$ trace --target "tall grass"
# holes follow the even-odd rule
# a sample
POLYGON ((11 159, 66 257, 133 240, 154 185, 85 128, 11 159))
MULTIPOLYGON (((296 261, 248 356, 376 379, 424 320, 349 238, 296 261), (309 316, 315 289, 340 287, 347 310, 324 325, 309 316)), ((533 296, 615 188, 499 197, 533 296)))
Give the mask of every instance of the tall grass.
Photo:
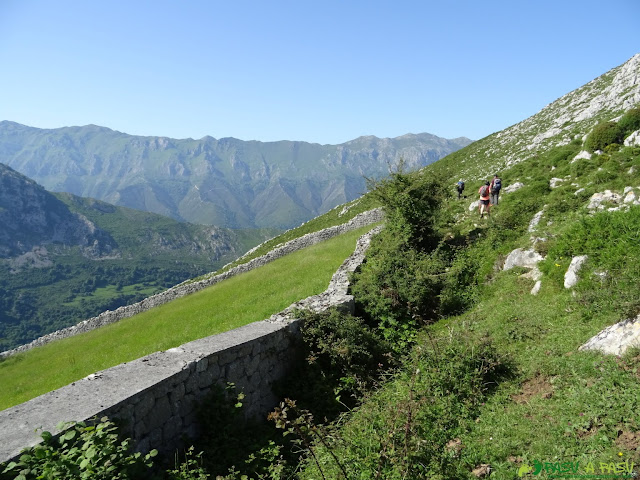
POLYGON ((353 252, 357 238, 372 227, 364 227, 284 257, 252 271, 231 278, 204 290, 102 328, 43 346, 8 358, 0 363, 0 409, 4 409, 65 385, 96 371, 139 358, 155 351, 165 350, 196 339, 219 333, 266 318, 300 299, 324 291, 332 275, 346 257, 353 252))

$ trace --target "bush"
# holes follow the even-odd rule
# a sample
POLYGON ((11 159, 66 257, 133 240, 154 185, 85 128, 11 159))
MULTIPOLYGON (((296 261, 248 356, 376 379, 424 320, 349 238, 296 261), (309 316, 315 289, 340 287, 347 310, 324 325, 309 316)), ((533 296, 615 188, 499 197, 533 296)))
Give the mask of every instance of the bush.
POLYGON ((300 317, 303 321, 301 328, 302 341, 299 350, 302 358, 297 364, 295 370, 280 393, 281 397, 295 398, 303 407, 312 411, 320 418, 333 417, 342 411, 345 405, 354 406, 358 397, 378 379, 378 373, 392 365, 391 349, 389 344, 360 318, 332 309, 324 313, 300 312, 300 317))
POLYGON ((640 130, 640 107, 636 107, 626 112, 619 120, 618 125, 621 131, 623 138, 626 138, 627 136, 635 131, 640 130))
POLYGON ((119 440, 117 427, 104 416, 97 425, 89 425, 84 422, 74 422, 58 425, 59 429, 70 427, 57 438, 47 431, 42 432, 42 443, 24 451, 18 462, 9 462, 0 475, 1 479, 7 478, 24 480, 48 478, 98 480, 127 479, 138 478, 151 467, 153 458, 157 453, 156 449, 144 456, 140 453, 130 453, 131 439, 119 440))
POLYGON ((499 354, 489 341, 476 343, 457 334, 450 339, 424 339, 415 350, 413 361, 408 362, 408 367, 357 411, 342 429, 340 436, 332 436, 330 441, 316 447, 316 462, 309 458, 300 474, 300 479, 333 478, 347 478, 376 478, 393 479, 416 478, 464 478, 457 469, 461 467, 447 449, 447 444, 462 433, 464 424, 477 418, 481 404, 490 390, 512 370, 511 362, 499 354))
POLYGON ((593 152, 597 150, 604 150, 606 146, 615 143, 622 143, 622 132, 618 124, 610 121, 598 124, 588 136, 585 143, 585 147, 588 151, 593 152))
POLYGON ((438 250, 430 253, 423 253, 407 247, 391 231, 385 230, 376 239, 371 248, 366 262, 355 277, 352 287, 352 292, 356 299, 358 309, 362 311, 368 320, 370 325, 379 329, 396 351, 403 351, 412 340, 418 327, 432 322, 438 319, 440 302, 439 295, 443 285, 446 263, 438 250))
POLYGON ((367 179, 367 185, 373 197, 382 204, 387 218, 386 227, 410 246, 414 248, 427 251, 435 247, 439 242, 434 228, 438 220, 437 216, 441 203, 449 194, 444 185, 432 178, 426 178, 417 173, 413 174, 402 173, 400 166, 400 171, 393 173, 387 178, 380 180, 367 179))

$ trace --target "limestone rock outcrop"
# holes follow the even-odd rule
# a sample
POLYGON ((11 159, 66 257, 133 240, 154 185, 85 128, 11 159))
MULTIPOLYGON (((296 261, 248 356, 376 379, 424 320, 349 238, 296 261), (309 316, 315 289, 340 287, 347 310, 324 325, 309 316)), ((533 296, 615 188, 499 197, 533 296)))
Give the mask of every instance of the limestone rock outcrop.
POLYGON ((636 347, 640 347, 640 314, 637 317, 625 320, 606 328, 582 345, 578 350, 593 350, 600 351, 605 354, 620 355, 624 354, 629 348, 636 347))

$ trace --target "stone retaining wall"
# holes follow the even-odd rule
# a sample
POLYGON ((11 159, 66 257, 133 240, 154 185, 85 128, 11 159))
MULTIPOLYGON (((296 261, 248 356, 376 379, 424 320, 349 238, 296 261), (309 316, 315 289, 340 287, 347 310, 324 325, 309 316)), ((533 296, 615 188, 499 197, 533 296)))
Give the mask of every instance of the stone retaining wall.
POLYGON ((65 328, 38 338, 29 343, 7 351, 0 353, 0 357, 5 357, 20 352, 60 339, 83 333, 137 314, 184 296, 198 291, 238 274, 246 272, 266 264, 288 254, 352 230, 381 221, 384 213, 380 207, 360 214, 344 224, 327 228, 319 231, 307 234, 276 247, 266 254, 218 275, 209 277, 199 281, 190 283, 183 283, 133 304, 120 307, 113 311, 106 311, 97 316, 81 322, 73 326, 65 328))
POLYGON ((191 436, 197 434, 196 406, 205 399, 213 386, 233 382, 244 395, 245 415, 249 418, 263 418, 278 402, 270 387, 277 380, 283 378, 295 360, 294 342, 299 331, 299 321, 291 315, 300 307, 320 311, 333 306, 352 310, 354 297, 348 295, 349 275, 362 263, 370 239, 383 227, 379 226, 360 238, 354 252, 335 273, 326 291, 295 303, 282 312, 262 321, 253 323, 231 331, 194 341, 92 374, 78 381, 14 407, 0 412, 0 428, 3 432, 3 440, 0 446, 0 463, 15 458, 23 448, 35 445, 40 441, 40 431, 47 430, 54 434, 61 433, 55 426, 62 421, 81 421, 106 415, 123 423, 125 434, 131 437, 137 451, 146 452, 153 448, 169 453, 179 446, 184 435, 191 436))

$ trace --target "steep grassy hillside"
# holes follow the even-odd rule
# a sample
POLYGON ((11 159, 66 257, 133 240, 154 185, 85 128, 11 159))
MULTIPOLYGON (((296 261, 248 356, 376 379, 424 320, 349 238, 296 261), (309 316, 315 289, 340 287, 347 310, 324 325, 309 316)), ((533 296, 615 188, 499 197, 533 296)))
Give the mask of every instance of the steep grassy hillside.
POLYGON ((354 288, 363 317, 378 320, 381 329, 394 330, 388 337, 415 342, 399 372, 342 422, 339 431, 309 435, 317 444, 299 478, 397 478, 570 478, 630 478, 640 472, 640 349, 630 349, 622 358, 577 349, 607 326, 640 315, 640 145, 622 145, 640 129, 640 108, 623 109, 640 103, 640 55, 628 63, 564 97, 523 123, 476 143, 424 169, 419 176, 401 176, 381 188, 397 192, 385 206, 396 215, 372 250, 354 288), (440 239, 437 248, 425 248, 412 233, 412 213, 422 188, 433 188, 425 179, 435 178, 452 187, 461 175, 467 181, 469 198, 443 200, 434 229, 440 239), (498 171, 508 189, 487 219, 480 219, 474 204, 479 186, 498 171), (504 268, 506 259, 517 247, 540 254, 539 273, 529 267, 504 268), (574 256, 587 255, 575 287, 565 288, 565 275, 574 256), (620 104, 607 110, 599 100, 609 90, 620 104), (594 152, 589 151, 610 128, 617 131, 594 152), (400 338, 394 331, 426 324, 419 333, 412 329, 400 338), (594 114, 590 120, 581 120, 587 108, 594 114), (412 202, 393 201, 405 197, 412 202))

